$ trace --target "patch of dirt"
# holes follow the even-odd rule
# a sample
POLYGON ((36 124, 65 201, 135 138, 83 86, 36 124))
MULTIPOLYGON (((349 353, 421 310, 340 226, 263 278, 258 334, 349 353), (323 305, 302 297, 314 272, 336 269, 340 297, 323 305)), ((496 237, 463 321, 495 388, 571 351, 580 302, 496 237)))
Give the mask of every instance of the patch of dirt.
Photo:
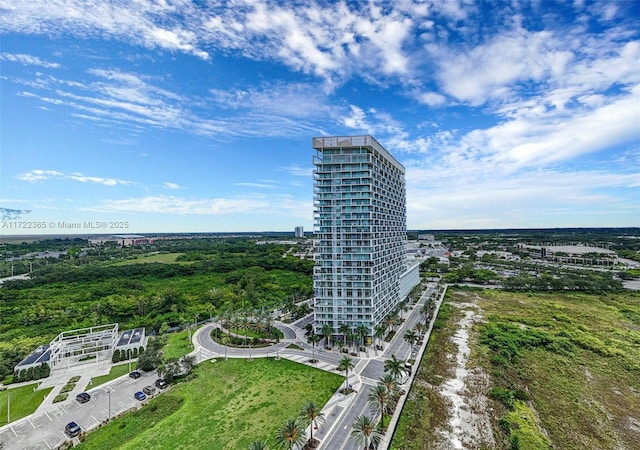
POLYGON ((457 352, 451 356, 455 362, 455 376, 445 381, 440 387, 440 392, 449 402, 449 429, 443 432, 449 444, 449 448, 462 450, 467 449, 494 448, 496 446, 491 425, 490 404, 487 394, 490 387, 490 381, 488 375, 479 367, 468 369, 467 364, 470 355, 469 338, 470 331, 474 324, 483 320, 482 311, 475 302, 451 303, 456 307, 460 308, 464 314, 463 318, 458 322, 458 329, 452 340, 457 348, 457 352))

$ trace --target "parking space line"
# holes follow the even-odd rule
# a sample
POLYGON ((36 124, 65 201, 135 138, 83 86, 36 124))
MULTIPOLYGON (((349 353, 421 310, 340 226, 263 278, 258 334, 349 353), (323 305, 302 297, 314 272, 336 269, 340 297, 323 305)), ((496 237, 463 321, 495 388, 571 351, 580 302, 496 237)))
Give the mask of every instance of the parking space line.
POLYGON ((12 425, 10 428, 16 437, 18 436, 18 435, 14 429, 12 425))
POLYGON ((53 420, 48 414, 45 410, 44 415, 51 421, 53 420))
POLYGON ((51 450, 52 448, 48 443, 45 438, 44 440, 43 438, 43 442, 47 445, 48 449, 49 449, 51 450))
POLYGON ((97 418, 92 415, 90 416, 99 424, 101 423, 97 418))
POLYGON ((31 424, 34 429, 38 429, 37 428, 33 423, 30 418, 27 418, 28 422, 31 424))

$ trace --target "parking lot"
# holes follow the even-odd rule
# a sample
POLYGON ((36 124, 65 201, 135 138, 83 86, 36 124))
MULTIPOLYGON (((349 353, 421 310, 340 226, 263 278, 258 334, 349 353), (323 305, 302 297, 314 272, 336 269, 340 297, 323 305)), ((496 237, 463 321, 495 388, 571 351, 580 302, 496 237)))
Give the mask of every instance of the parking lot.
MULTIPOLYGON (((148 385, 153 385, 157 378, 155 371, 146 373, 141 371, 142 376, 134 380, 128 376, 124 376, 106 384, 87 391, 91 395, 91 399, 85 403, 78 402, 75 398, 54 405, 49 409, 45 411, 14 422, 0 430, 0 449, 5 450, 22 450, 53 449, 72 439, 64 431, 66 424, 72 421, 76 422, 85 432, 98 427, 102 423, 128 410, 139 407, 149 401, 150 397, 141 402, 134 398, 134 393, 141 390, 148 385)), ((156 389, 156 396, 160 390, 156 389)))

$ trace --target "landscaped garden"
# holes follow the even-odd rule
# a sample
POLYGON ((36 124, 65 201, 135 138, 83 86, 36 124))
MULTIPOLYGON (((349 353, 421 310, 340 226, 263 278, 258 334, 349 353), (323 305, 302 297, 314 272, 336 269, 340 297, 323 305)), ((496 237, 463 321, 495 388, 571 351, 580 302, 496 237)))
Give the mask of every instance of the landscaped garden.
POLYGON ((271 448, 275 448, 275 434, 290 419, 295 419, 305 404, 311 400, 321 408, 344 381, 344 377, 286 360, 259 359, 249 362, 243 359, 234 359, 229 361, 205 362, 196 367, 188 381, 178 383, 169 391, 157 397, 139 411, 120 418, 88 436, 79 449, 113 449, 115 441, 119 443, 118 449, 167 449, 184 448, 247 449, 250 443, 259 439, 267 442, 271 448))

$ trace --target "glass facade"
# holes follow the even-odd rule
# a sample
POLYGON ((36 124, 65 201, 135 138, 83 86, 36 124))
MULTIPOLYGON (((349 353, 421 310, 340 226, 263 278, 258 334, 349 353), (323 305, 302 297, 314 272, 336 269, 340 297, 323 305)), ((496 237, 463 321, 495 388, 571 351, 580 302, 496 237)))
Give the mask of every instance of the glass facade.
POLYGON ((316 263, 314 271, 315 322, 316 332, 320 333, 325 324, 329 324, 337 336, 341 324, 345 324, 352 330, 361 325, 368 326, 371 336, 375 327, 393 310, 400 300, 399 279, 405 268, 406 216, 405 168, 371 136, 315 137, 311 143, 316 151, 314 159, 314 227, 316 243, 316 263))

